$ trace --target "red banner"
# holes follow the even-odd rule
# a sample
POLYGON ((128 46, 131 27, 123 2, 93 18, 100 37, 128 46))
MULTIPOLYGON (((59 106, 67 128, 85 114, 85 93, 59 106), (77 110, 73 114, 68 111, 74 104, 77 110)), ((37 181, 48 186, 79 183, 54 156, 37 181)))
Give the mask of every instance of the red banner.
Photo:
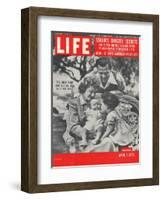
POLYGON ((139 161, 139 152, 137 151, 123 151, 121 152, 105 152, 87 153, 76 153, 72 154, 68 153, 64 154, 56 154, 52 156, 52 166, 58 167, 61 166, 71 166, 90 165, 108 164, 112 164, 131 163, 138 163, 139 161))
POLYGON ((96 37, 91 36, 87 36, 83 35, 84 36, 78 35, 60 34, 56 34, 54 39, 55 43, 54 42, 55 49, 53 49, 53 55, 75 56, 93 56, 91 55, 100 56, 121 57, 138 57, 139 55, 139 38, 137 37, 127 37, 107 36, 94 36, 96 37))
POLYGON ((102 37, 100 36, 96 36, 95 39, 94 43, 95 51, 94 49, 96 57, 97 56, 103 56, 120 57, 138 57, 139 55, 139 38, 127 38, 117 37, 107 36, 102 37))

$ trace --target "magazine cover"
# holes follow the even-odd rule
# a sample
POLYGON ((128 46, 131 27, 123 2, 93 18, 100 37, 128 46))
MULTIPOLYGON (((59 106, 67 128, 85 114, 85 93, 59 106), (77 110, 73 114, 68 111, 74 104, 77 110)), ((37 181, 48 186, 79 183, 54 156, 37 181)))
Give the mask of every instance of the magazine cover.
POLYGON ((85 166, 94 165, 127 164, 132 164, 139 163, 139 109, 139 35, 124 35, 92 33, 64 32, 59 32, 51 31, 51 98, 52 102, 51 107, 51 167, 85 166))

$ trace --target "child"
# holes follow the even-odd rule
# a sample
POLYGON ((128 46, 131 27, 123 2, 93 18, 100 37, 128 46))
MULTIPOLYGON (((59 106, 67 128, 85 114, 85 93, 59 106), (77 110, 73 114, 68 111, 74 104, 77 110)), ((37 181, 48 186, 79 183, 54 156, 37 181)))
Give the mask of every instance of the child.
MULTIPOLYGON (((110 108, 110 113, 109 111, 105 121, 106 130, 102 138, 103 139, 107 137, 109 137, 110 141, 112 141, 111 147, 127 146, 132 144, 133 143, 138 130, 138 114, 134 112, 131 111, 132 107, 131 103, 133 100, 133 98, 127 95, 123 97, 125 98, 120 98, 120 100, 117 99, 117 105, 115 104, 111 107, 108 102, 106 105, 109 110, 110 108)), ((135 98, 134 101, 135 105, 137 102, 137 101, 135 98)), ((103 98, 104 103, 106 103, 104 99, 103 98)), ((115 150, 116 148, 112 149, 115 150)), ((115 97, 114 97, 115 99, 117 98, 115 97)))
POLYGON ((95 137, 91 142, 91 143, 96 144, 99 140, 101 136, 103 124, 102 123, 101 105, 99 100, 97 99, 92 99, 90 103, 90 108, 87 109, 85 113, 86 115, 86 122, 84 128, 86 128, 87 129, 89 133, 93 134, 95 137))
POLYGON ((105 112, 107 116, 106 117, 104 125, 107 128, 101 138, 101 142, 98 144, 86 149, 85 152, 112 152, 119 151, 119 147, 128 146, 132 145, 134 143, 135 139, 138 134, 138 115, 137 113, 132 111, 133 107, 133 106, 138 108, 138 103, 136 99, 129 96, 125 95, 119 99, 116 95, 109 93, 104 93, 102 96, 102 101, 101 112, 103 113, 105 112))

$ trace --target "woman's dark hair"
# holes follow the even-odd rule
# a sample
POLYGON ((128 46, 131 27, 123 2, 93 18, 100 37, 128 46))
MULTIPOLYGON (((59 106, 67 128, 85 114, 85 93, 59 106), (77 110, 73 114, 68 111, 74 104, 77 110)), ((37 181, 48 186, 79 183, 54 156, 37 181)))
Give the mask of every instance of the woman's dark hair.
POLYGON ((119 100, 117 96, 111 93, 107 92, 106 92, 102 94, 102 98, 103 102, 108 108, 112 110, 116 108, 114 107, 117 107, 119 103, 119 100))
POLYGON ((82 93, 86 93, 85 92, 88 88, 92 86, 93 87, 95 87, 95 83, 91 77, 87 77, 83 78, 83 79, 79 85, 78 89, 79 91, 79 93, 84 94, 82 93))

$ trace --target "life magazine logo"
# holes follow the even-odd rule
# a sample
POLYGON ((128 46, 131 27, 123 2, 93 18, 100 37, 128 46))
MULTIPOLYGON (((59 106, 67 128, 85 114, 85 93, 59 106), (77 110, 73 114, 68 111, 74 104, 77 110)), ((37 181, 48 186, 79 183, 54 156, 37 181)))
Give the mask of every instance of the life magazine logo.
POLYGON ((94 36, 88 36, 60 34, 56 34, 54 37, 55 45, 56 48, 52 51, 54 55, 59 55, 70 56, 68 55, 75 56, 91 56, 93 55, 98 56, 127 57, 138 57, 139 53, 139 39, 137 38, 126 38, 110 36, 98 36, 92 37, 94 36))

